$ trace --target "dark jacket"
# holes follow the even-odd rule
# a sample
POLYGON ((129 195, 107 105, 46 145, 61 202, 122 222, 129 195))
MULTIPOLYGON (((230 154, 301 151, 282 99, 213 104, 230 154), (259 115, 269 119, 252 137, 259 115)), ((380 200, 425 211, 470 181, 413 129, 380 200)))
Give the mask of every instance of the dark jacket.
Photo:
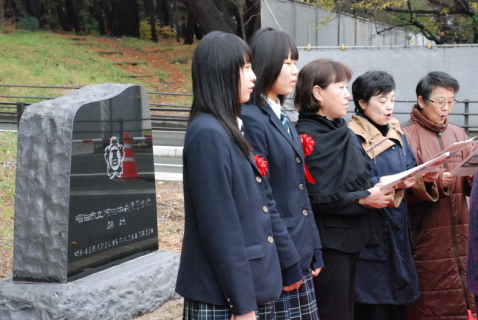
MULTIPOLYGON (((465 288, 466 255, 468 234, 468 209, 466 197, 470 190, 470 186, 465 177, 456 177, 451 188, 443 188, 441 180, 437 181, 439 197, 437 202, 409 200, 409 206, 411 225, 411 233, 414 250, 414 256, 420 283, 421 297, 408 307, 409 320, 420 319, 442 319, 446 317, 456 319, 467 319, 467 309, 473 306, 473 296, 465 288)), ((430 160, 443 149, 456 142, 466 140, 468 137, 463 129, 447 122, 441 125, 430 122, 414 107, 410 121, 402 124, 402 128, 415 155, 418 165, 430 160)), ((460 152, 440 166, 441 170, 452 171, 472 150, 468 148, 460 152)))
MULTIPOLYGON (((307 182, 307 187, 315 218, 321 239, 323 247, 334 249, 349 253, 356 253, 363 249, 369 241, 370 233, 367 216, 375 210, 368 207, 361 205, 357 200, 371 194, 366 190, 371 187, 370 181, 368 180, 361 184, 348 184, 343 186, 343 197, 338 200, 332 200, 329 202, 318 202, 316 195, 321 192, 316 184, 307 182)), ((310 155, 305 158, 306 164, 315 180, 324 179, 320 172, 327 170, 318 158, 320 148, 324 142, 324 138, 319 129, 321 125, 317 120, 318 115, 308 114, 300 114, 296 127, 298 133, 310 135, 315 143, 314 149, 310 155)), ((342 157, 347 157, 348 150, 343 150, 342 157)), ((341 159, 330 159, 339 163, 341 159)), ((359 161, 365 161, 362 157, 359 161)), ((369 179, 368 172, 366 177, 369 179)))
POLYGON ((254 149, 253 153, 264 157, 268 164, 267 177, 272 189, 274 199, 282 220, 294 242, 301 258, 301 266, 302 270, 323 266, 321 251, 322 247, 308 196, 304 174, 304 156, 300 138, 294 127, 290 126, 291 135, 287 132, 284 126, 271 107, 243 104, 241 117, 244 122, 244 128, 245 136, 254 149))
MULTIPOLYGON (((396 207, 387 207, 378 211, 379 227, 382 237, 382 244, 375 248, 365 248, 361 251, 357 267, 356 290, 356 302, 368 304, 389 304, 402 305, 415 301, 419 296, 419 288, 416 270, 412 255, 411 243, 409 231, 408 211, 406 200, 399 199, 396 207)), ((414 167, 416 161, 397 120, 392 119, 387 135, 383 136, 381 132, 365 118, 354 115, 348 127, 356 134, 356 139, 364 157, 370 165, 372 185, 378 183, 381 177, 396 174, 414 167)))
POLYGON ((185 209, 185 230, 176 290, 181 296, 193 300, 218 305, 230 305, 234 314, 243 314, 256 309, 257 305, 273 301, 278 298, 282 291, 281 270, 298 263, 299 259, 295 247, 281 221, 274 203, 269 197, 270 189, 266 180, 262 178, 253 160, 244 158, 232 141, 221 124, 212 115, 202 114, 190 123, 187 130, 183 154, 183 170, 185 209))
POLYGON ((475 177, 470 197, 470 210, 469 214, 470 218, 469 225, 469 237, 467 257, 467 281, 468 289, 478 296, 478 230, 478 179, 475 175, 475 177), (474 241, 471 239, 475 239, 474 241))

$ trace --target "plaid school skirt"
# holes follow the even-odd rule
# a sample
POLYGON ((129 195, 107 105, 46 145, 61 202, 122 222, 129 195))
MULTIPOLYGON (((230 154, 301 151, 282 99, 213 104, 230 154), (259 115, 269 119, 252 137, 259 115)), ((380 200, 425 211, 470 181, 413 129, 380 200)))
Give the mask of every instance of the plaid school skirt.
MULTIPOLYGON (((227 305, 221 306, 200 302, 184 298, 183 320, 230 320, 233 314, 231 309, 227 305)), ((256 316, 256 320, 274 320, 273 307, 272 302, 261 305, 259 305, 257 310, 255 310, 256 316)))
POLYGON ((308 271, 307 275, 304 277, 302 285, 298 289, 287 292, 283 291, 281 295, 277 300, 273 302, 275 320, 319 320, 317 304, 311 271, 308 271))

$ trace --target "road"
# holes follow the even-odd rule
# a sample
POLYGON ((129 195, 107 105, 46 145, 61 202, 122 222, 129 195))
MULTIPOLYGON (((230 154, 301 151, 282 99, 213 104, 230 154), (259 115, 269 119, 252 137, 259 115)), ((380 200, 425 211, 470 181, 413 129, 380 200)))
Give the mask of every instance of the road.
POLYGON ((184 144, 184 140, 185 132, 167 131, 158 131, 154 130, 153 134, 154 154, 155 180, 172 181, 182 181, 182 148, 184 144))
MULTIPOLYGON (((171 181, 182 181, 182 149, 184 142, 184 138, 185 132, 169 131, 161 131, 153 130, 154 158, 155 178, 156 180, 171 181)), ((0 124, 0 131, 6 130, 11 131, 16 131, 16 126, 4 124, 0 124)))

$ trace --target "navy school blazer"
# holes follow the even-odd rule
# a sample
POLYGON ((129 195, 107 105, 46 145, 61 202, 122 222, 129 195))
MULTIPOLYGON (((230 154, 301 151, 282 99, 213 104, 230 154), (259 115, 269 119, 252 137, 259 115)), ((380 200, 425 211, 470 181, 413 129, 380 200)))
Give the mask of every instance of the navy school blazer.
POLYGON ((267 178, 271 186, 274 199, 282 220, 293 240, 301 258, 301 267, 303 271, 312 267, 323 267, 321 252, 322 244, 308 197, 304 173, 304 155, 301 140, 292 123, 290 123, 290 135, 286 130, 284 126, 271 107, 267 106, 259 106, 252 104, 243 104, 241 117, 243 121, 245 136, 254 149, 254 153, 264 157, 268 164, 267 178))
POLYGON ((183 155, 183 179, 185 210, 185 229, 176 289, 177 293, 188 299, 218 305, 230 305, 234 314, 244 314, 257 308, 257 305, 277 300, 282 290, 281 270, 298 263, 299 256, 291 239, 281 221, 273 200, 270 196, 270 187, 266 180, 262 178, 253 160, 243 157, 220 123, 210 114, 201 114, 189 124, 186 134, 183 155))

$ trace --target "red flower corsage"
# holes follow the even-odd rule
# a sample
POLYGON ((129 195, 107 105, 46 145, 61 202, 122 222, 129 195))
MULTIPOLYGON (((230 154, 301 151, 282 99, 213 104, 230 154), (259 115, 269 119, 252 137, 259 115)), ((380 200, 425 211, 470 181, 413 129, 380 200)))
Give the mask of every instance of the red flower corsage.
POLYGON ((268 169, 267 166, 268 162, 262 157, 261 157, 258 155, 254 155, 254 158, 256 165, 258 168, 261 175, 262 176, 266 176, 266 173, 268 169))
MULTIPOLYGON (((304 155, 305 157, 309 156, 312 152, 315 144, 315 142, 312 137, 306 134, 300 134, 304 155)), ((306 164, 304 164, 304 173, 306 178, 308 182, 312 184, 316 184, 316 183, 309 170, 306 164)))
POLYGON ((312 137, 311 137, 306 134, 300 134, 304 155, 306 157, 312 153, 315 143, 312 137))

